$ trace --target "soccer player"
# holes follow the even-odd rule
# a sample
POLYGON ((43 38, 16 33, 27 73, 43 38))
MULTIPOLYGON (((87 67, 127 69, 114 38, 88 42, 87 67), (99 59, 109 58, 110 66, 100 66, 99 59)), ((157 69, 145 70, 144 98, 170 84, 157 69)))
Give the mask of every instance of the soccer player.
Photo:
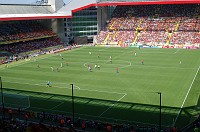
POLYGON ((57 69, 57 72, 59 72, 59 68, 57 67, 56 71, 57 69))
POLYGON ((47 81, 47 87, 51 87, 51 82, 49 81, 47 81))
POLYGON ((89 56, 90 55, 93 53, 89 52, 89 56))
POLYGON ((100 65, 97 66, 100 71, 100 65))
POLYGON ((91 71, 91 66, 92 65, 88 64, 88 71, 92 72, 91 71))
POLYGON ((117 66, 116 71, 116 73, 119 73, 119 70, 117 66))
POLYGON ((182 64, 181 60, 179 63, 182 64))
POLYGON ((137 56, 137 53, 135 51, 135 56, 137 56))
POLYGON ((40 65, 38 64, 37 63, 37 67, 40 68, 40 65))
POLYGON ((95 64, 94 68, 96 69, 97 68, 97 64, 95 64))
POLYGON ((63 67, 63 63, 61 61, 61 67, 63 67))
POLYGON ((141 64, 144 65, 144 60, 141 60, 141 64))
POLYGON ((88 68, 88 69, 91 73, 92 71, 92 69, 90 65, 88 68))
POLYGON ((112 56, 110 56, 110 63, 112 63, 112 56))
POLYGON ((54 69, 51 65, 51 70, 54 71, 54 69))
POLYGON ((98 58, 100 58, 100 55, 98 53, 98 58))

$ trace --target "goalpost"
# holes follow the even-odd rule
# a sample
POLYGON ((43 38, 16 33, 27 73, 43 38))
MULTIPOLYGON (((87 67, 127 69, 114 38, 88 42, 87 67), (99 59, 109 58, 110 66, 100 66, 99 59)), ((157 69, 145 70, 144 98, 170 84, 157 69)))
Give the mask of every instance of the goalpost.
MULTIPOLYGON (((26 109, 30 107, 30 100, 28 95, 13 94, 9 93, 4 93, 3 96, 4 107, 11 108, 15 108, 26 109)), ((0 105, 2 105, 2 97, 0 94, 0 105)))

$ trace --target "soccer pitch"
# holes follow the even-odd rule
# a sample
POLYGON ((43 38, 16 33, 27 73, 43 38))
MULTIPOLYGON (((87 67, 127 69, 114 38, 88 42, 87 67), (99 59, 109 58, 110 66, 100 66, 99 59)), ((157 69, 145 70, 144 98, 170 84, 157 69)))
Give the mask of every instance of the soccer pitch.
POLYGON ((75 116, 85 118, 116 122, 127 122, 142 123, 150 125, 159 125, 159 106, 160 100, 158 92, 162 92, 162 126, 170 126, 176 124, 184 125, 188 123, 191 117, 200 113, 198 103, 200 88, 200 50, 174 49, 158 49, 116 48, 94 47, 82 47, 80 48, 55 54, 44 55, 27 60, 23 60, 9 64, 7 69, 4 64, 0 66, 0 75, 2 78, 4 93, 11 93, 29 96, 30 105, 27 109, 39 111, 45 111, 57 113, 65 113, 71 115, 72 108, 71 101, 71 84, 74 84, 75 108, 75 116), (88 71, 88 65, 92 66, 92 72, 88 71), (52 87, 47 87, 47 81, 50 81, 52 87), (112 56, 112 64, 110 61, 110 56, 112 56), (93 67, 99 65, 100 69, 93 67), (141 63, 143 59, 144 64, 141 63))

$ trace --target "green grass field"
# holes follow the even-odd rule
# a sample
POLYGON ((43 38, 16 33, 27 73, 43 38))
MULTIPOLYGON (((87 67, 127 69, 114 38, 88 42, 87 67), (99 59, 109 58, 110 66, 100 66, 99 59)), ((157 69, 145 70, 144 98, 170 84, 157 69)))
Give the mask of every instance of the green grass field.
POLYGON ((142 123, 150 125, 158 125, 159 119, 159 94, 156 92, 162 92, 162 125, 167 126, 176 125, 181 126, 186 124, 190 121, 191 117, 195 116, 200 113, 198 100, 200 91, 200 74, 199 70, 200 62, 200 50, 172 49, 147 49, 125 48, 83 47, 69 51, 63 52, 61 58, 60 54, 43 55, 32 59, 28 61, 23 60, 9 64, 7 69, 4 64, 0 66, 0 76, 2 77, 4 93, 11 93, 23 95, 28 95, 30 100, 30 110, 54 112, 55 113, 65 113, 71 115, 72 108, 71 101, 71 84, 74 83, 75 109, 75 116, 78 117, 116 122, 142 123), (88 72, 88 63, 93 67, 92 72, 88 72), (95 64, 100 65, 100 70, 93 68, 95 64), (47 81, 51 81, 52 87, 47 87, 47 81), (112 65, 109 60, 110 56, 112 56, 112 65), (141 64, 141 60, 144 60, 144 65, 141 64), (119 68, 119 73, 116 72, 116 68, 119 68), (53 66, 54 71, 50 70, 53 66), (37 65, 41 66, 38 69, 37 65), (136 51, 137 56, 134 55, 136 51), (60 66, 62 62, 63 67, 60 66))

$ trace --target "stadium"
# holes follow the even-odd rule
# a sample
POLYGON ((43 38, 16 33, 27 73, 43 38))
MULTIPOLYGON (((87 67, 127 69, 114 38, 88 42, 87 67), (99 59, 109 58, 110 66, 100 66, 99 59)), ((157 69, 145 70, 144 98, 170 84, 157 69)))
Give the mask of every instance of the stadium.
POLYGON ((0 131, 31 132, 53 132, 57 131, 62 132, 73 132, 77 131, 100 132, 175 132, 179 131, 184 132, 198 132, 200 128, 200 50, 200 0, 67 0, 33 0, 27 1, 23 0, 9 1, 2 0, 0 3, 0 82, 1 86, 0 103, 0 131))

